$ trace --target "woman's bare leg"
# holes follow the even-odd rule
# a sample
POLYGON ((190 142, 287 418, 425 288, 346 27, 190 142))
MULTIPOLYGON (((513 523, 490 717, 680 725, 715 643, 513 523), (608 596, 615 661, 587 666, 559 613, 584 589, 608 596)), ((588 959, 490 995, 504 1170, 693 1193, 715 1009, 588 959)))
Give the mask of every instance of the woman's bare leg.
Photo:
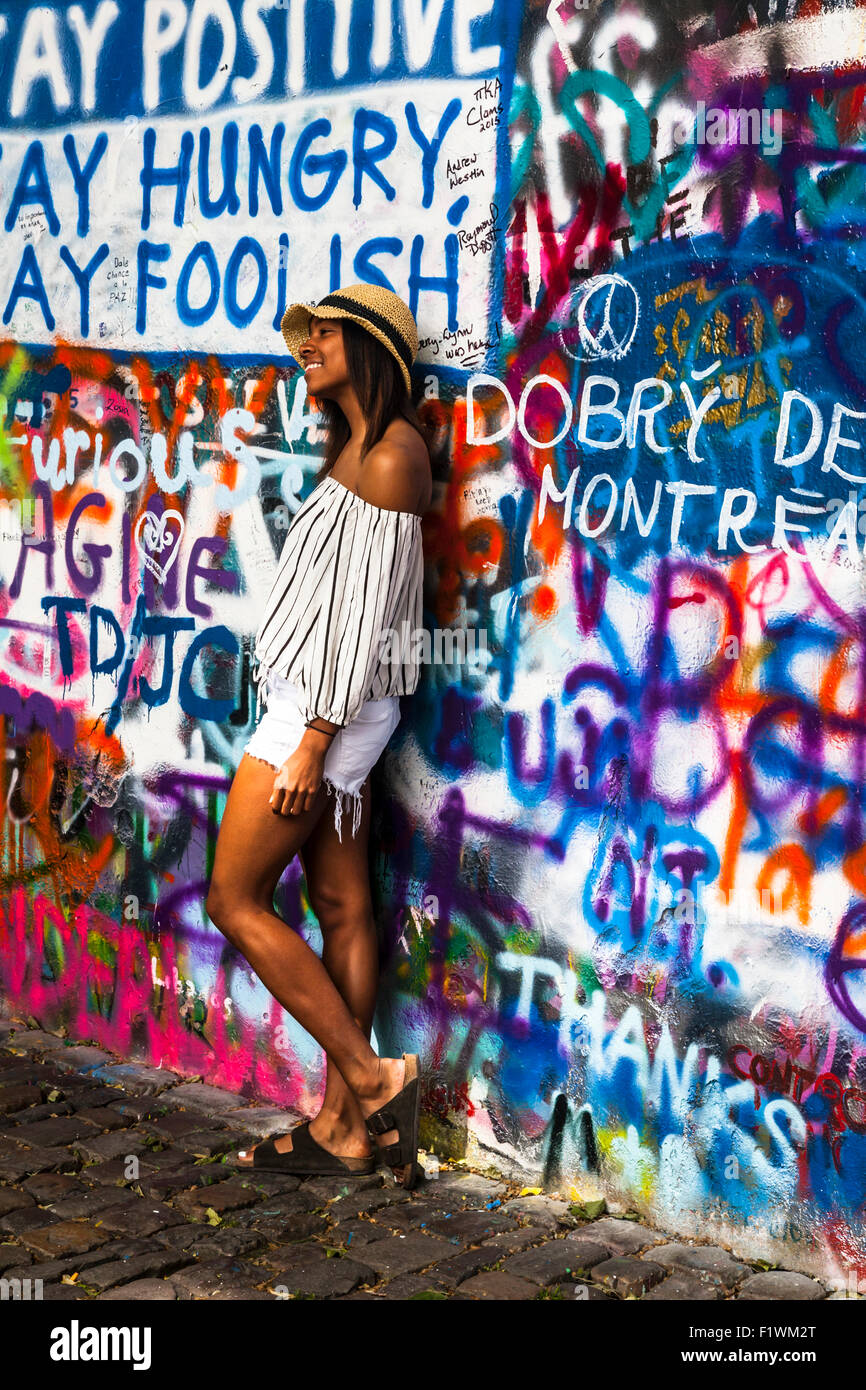
MULTIPOLYGON (((273 911, 273 892, 285 868, 312 832, 327 805, 327 795, 322 787, 310 811, 286 817, 275 815, 268 804, 276 770, 245 754, 231 786, 220 828, 206 909, 215 925, 236 945, 272 994, 322 1046, 356 1100, 363 1117, 370 1114, 401 1089, 405 1069, 402 1059, 379 1059, 318 955, 273 911)), ((397 1137, 392 1132, 377 1139, 382 1146, 397 1137)))
MULTIPOLYGON (((371 810, 370 777, 361 787, 362 809, 357 835, 344 834, 342 844, 336 832, 331 801, 300 851, 309 897, 323 935, 322 961, 366 1037, 370 1037, 379 979, 379 951, 371 897, 368 860, 368 845, 371 810)), ((333 1153, 367 1155, 372 1151, 361 1110, 332 1058, 326 1054, 326 1088, 320 1113, 311 1124, 312 1137, 333 1153)))
MULTIPOLYGON (((345 835, 341 843, 336 830, 331 799, 299 852, 311 904, 324 938, 321 960, 365 1036, 370 1036, 378 983, 378 946, 372 909, 367 854, 370 818, 370 787, 368 778, 361 789, 362 809, 357 836, 345 835)), ((326 1087, 320 1111, 309 1124, 312 1137, 330 1152, 343 1156, 366 1157, 372 1152, 360 1107, 332 1059, 326 1055, 326 1087)), ((293 1146, 290 1133, 275 1140, 277 1151, 286 1153, 293 1146)), ((253 1148, 240 1153, 241 1165, 252 1164, 253 1148)))

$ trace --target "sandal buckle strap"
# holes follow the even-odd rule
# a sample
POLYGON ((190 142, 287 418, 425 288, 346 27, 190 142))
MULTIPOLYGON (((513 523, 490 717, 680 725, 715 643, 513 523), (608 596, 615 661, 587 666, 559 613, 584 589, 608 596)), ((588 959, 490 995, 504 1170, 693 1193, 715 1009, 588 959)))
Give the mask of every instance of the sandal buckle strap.
POLYGON ((386 1133, 390 1130, 399 1129, 398 1121, 389 1109, 381 1109, 372 1114, 366 1121, 368 1132, 375 1135, 381 1135, 386 1133))

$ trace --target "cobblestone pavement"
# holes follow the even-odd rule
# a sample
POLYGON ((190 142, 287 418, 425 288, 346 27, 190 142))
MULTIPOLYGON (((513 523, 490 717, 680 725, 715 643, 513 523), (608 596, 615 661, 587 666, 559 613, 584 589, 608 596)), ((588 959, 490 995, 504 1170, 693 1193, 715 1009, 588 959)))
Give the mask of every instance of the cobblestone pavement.
POLYGON ((125 1063, 102 1051, 0 1021, 0 1280, 41 1280, 44 1300, 271 1300, 275 1298, 511 1300, 560 1299, 615 1300, 819 1300, 829 1293, 818 1281, 796 1272, 762 1269, 717 1246, 688 1243, 629 1218, 594 1213, 549 1195, 520 1195, 519 1187, 458 1167, 446 1169, 411 1194, 394 1185, 387 1170, 352 1181, 240 1171, 222 1161, 225 1155, 287 1125, 284 1112, 243 1104, 240 1097, 157 1068, 125 1063), (130 1157, 137 1158, 138 1178, 130 1177, 130 1157))

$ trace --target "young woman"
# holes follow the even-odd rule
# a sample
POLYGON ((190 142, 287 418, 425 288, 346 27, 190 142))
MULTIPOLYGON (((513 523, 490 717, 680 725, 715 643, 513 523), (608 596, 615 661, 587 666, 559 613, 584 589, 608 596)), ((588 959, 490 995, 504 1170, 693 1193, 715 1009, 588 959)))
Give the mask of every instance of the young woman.
POLYGON ((414 692, 420 676, 414 646, 399 636, 421 626, 423 569, 420 520, 433 493, 429 455, 410 396, 410 367, 419 347, 415 319, 399 297, 380 287, 351 284, 314 305, 290 306, 281 325, 290 353, 303 364, 307 389, 320 405, 328 439, 317 484, 292 520, 256 638, 257 681, 268 707, 247 745, 227 798, 206 905, 212 921, 245 957, 270 991, 327 1053, 327 1083, 322 1108, 313 1120, 238 1155, 238 1165, 299 1173, 368 1173, 380 1161, 391 1166, 408 1187, 417 1181, 419 1085, 417 1055, 379 1059, 369 1044, 378 980, 378 952, 368 868, 369 774, 400 719, 399 696, 414 692), (324 937, 321 959, 274 911, 272 894, 296 852, 302 861, 309 898, 324 937), (351 833, 343 835, 342 811, 352 802, 351 833), (324 814, 329 796, 335 798, 334 817, 324 814))

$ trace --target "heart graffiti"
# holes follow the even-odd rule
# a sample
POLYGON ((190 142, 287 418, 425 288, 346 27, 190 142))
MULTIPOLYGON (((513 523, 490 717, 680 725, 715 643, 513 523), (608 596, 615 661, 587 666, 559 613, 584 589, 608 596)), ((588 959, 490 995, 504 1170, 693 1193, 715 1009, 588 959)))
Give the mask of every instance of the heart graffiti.
POLYGON ((179 553, 181 540, 185 527, 184 518, 176 511, 168 511, 159 516, 147 510, 139 518, 134 531, 135 544, 146 566, 159 581, 164 582, 179 553), (168 529, 171 522, 175 522, 179 528, 176 534, 168 529), (166 554, 162 564, 153 556, 166 554))

